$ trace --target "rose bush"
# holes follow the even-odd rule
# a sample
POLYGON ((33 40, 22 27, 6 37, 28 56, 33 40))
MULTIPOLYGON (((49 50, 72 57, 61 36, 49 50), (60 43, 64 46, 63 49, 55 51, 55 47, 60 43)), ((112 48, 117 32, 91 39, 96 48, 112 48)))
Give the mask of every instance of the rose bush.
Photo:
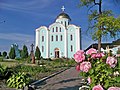
POLYGON ((76 71, 80 71, 80 75, 84 77, 88 82, 90 89, 91 90, 120 90, 120 73, 119 75, 120 71, 120 60, 117 60, 118 58, 111 56, 109 55, 111 54, 97 53, 97 50, 93 48, 89 49, 89 50, 85 52, 82 50, 78 51, 74 54, 74 58, 77 63, 76 69, 78 70, 76 71))

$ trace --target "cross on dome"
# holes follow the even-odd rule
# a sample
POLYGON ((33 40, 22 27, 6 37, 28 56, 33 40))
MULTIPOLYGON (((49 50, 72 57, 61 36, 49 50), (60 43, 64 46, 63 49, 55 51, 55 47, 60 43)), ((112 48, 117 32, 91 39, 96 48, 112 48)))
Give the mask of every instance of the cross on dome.
POLYGON ((65 7, 63 5, 61 9, 62 9, 62 13, 63 12, 65 11, 65 7))

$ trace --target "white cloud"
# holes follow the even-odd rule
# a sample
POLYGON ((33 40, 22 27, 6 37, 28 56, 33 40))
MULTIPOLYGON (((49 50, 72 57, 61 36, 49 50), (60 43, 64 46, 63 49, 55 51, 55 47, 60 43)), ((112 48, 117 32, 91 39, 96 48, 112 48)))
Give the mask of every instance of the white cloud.
POLYGON ((0 8, 8 10, 17 11, 22 11, 20 12, 24 11, 22 12, 26 11, 30 11, 33 10, 38 9, 38 10, 46 7, 51 4, 53 0, 30 0, 28 1, 21 1, 7 2, 0 2, 0 8))
POLYGON ((26 42, 31 41, 33 42, 34 40, 34 36, 30 35, 23 34, 15 33, 0 33, 0 39, 9 40, 21 41, 25 42, 26 40, 26 42))
POLYGON ((1 40, 0 45, 0 51, 9 51, 11 44, 17 43, 18 44, 20 49, 22 49, 22 46, 25 44, 28 48, 30 52, 30 46, 33 42, 34 44, 34 36, 30 35, 15 33, 0 33, 0 42, 1 40))

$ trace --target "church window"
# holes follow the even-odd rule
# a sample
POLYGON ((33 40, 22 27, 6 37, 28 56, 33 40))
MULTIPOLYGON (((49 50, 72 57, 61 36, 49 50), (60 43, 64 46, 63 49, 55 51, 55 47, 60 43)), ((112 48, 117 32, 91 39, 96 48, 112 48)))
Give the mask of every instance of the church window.
POLYGON ((58 41, 58 35, 56 35, 56 41, 58 41))
POLYGON ((69 21, 68 24, 69 26, 69 21))
POLYGON ((61 34, 60 39, 62 42, 62 36, 61 34))
POLYGON ((71 52, 73 52, 73 46, 71 44, 71 52))
POLYGON ((66 26, 66 20, 65 22, 65 28, 66 26))
POLYGON ((51 36, 51 41, 53 41, 53 36, 51 36))
POLYGON ((42 52, 44 52, 44 46, 42 46, 42 52))
POLYGON ((60 28, 60 33, 61 31, 61 26, 60 28))
POLYGON ((63 24, 62 20, 61 23, 62 24, 63 24))
POLYGON ((42 42, 44 42, 44 36, 42 36, 42 42))
POLYGON ((56 27, 56 32, 58 32, 58 27, 56 27))
POLYGON ((53 33, 54 31, 54 27, 52 31, 53 33))
POLYGON ((73 38, 73 35, 70 35, 70 39, 72 42, 73 38))

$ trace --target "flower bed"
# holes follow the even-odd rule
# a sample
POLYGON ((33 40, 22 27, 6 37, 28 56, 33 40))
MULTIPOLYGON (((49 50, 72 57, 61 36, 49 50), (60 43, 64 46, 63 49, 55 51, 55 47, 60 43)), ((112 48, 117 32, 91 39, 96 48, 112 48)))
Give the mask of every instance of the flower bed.
POLYGON ((89 50, 85 52, 82 50, 77 51, 74 55, 74 58, 77 63, 76 69, 79 71, 81 71, 80 74, 82 76, 86 79, 88 83, 90 88, 88 89, 93 90, 120 90, 120 73, 119 75, 120 71, 120 59, 117 58, 103 53, 97 53, 97 50, 93 48, 89 49, 89 50))

